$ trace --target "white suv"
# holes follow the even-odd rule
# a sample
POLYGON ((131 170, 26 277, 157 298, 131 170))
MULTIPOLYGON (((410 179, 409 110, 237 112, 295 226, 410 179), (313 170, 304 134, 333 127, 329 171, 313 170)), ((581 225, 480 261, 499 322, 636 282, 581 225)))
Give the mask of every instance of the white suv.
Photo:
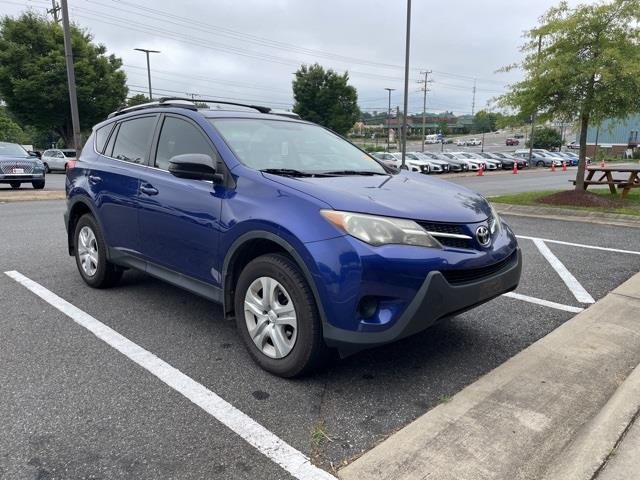
POLYGON ((44 164, 46 173, 48 173, 53 170, 59 170, 64 171, 66 170, 66 166, 69 161, 76 160, 76 151, 69 149, 51 149, 44 152, 41 159, 44 164))

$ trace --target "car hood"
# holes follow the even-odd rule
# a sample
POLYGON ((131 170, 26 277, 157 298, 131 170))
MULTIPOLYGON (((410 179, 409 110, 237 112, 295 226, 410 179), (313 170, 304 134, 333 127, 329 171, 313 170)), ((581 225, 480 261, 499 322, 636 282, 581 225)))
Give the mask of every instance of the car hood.
POLYGON ((3 163, 7 163, 22 162, 20 163, 29 162, 36 163, 37 159, 37 158, 29 156, 28 157, 12 156, 0 156, 0 162, 3 163))
POLYGON ((314 178, 310 177, 296 178, 265 174, 264 177, 312 196, 326 203, 336 210, 349 211, 420 220, 455 223, 474 223, 486 220, 490 215, 490 207, 483 197, 465 188, 449 182, 428 177, 424 175, 402 172, 396 175, 382 176, 343 176, 314 178))

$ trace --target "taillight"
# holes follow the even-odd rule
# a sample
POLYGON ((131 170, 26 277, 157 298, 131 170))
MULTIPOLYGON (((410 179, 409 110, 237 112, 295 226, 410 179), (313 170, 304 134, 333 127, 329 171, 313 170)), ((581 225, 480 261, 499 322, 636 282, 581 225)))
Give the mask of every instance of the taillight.
POLYGON ((66 164, 66 170, 71 170, 75 168, 77 163, 77 160, 73 159, 75 160, 69 160, 66 164))

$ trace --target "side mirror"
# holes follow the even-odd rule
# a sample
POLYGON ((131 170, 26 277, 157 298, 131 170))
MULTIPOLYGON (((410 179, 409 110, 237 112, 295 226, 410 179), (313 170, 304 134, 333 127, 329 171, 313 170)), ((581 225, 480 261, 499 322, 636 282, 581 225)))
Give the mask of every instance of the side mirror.
POLYGON ((34 151, 28 151, 29 156, 34 157, 38 157, 37 153, 34 151))
POLYGON ((198 180, 209 180, 218 183, 222 181, 222 176, 216 172, 212 158, 209 155, 194 153, 192 154, 183 154, 172 157, 169 161, 170 164, 168 170, 171 174, 179 178, 198 180))

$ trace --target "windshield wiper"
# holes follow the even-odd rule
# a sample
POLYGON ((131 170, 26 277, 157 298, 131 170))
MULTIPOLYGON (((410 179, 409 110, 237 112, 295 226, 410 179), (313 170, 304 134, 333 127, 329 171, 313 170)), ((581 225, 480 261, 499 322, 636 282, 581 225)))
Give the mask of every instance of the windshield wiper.
POLYGON ((262 172, 278 175, 297 177, 312 177, 317 174, 310 172, 304 172, 299 170, 286 168, 267 168, 259 170, 262 172))
POLYGON ((372 171, 355 170, 341 170, 337 171, 333 171, 323 172, 323 173, 331 175, 359 175, 366 176, 381 175, 385 176, 390 174, 386 173, 372 171))

